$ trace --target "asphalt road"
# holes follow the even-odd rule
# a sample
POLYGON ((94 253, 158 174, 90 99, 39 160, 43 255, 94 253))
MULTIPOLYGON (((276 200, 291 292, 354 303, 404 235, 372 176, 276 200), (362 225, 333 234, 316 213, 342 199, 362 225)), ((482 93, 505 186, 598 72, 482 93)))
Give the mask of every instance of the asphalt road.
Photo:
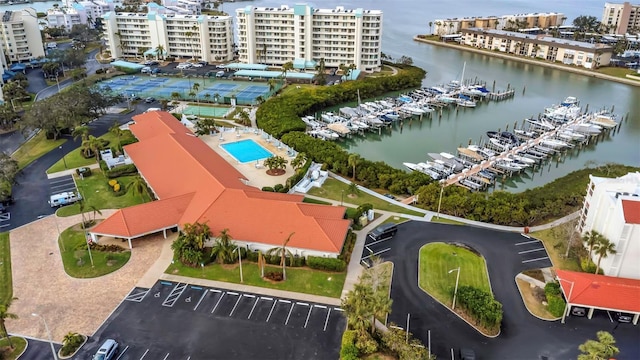
MULTIPOLYGON (((531 316, 523 304, 515 283, 515 275, 526 269, 543 267, 548 260, 527 261, 532 259, 528 253, 522 254, 521 243, 532 241, 520 235, 465 226, 420 222, 409 222, 399 226, 399 230, 394 239, 368 246, 384 259, 394 262, 394 269, 391 296, 393 300, 392 312, 388 320, 406 329, 407 314, 409 314, 409 330, 427 345, 429 329, 431 333, 432 351, 441 359, 450 359, 452 347, 457 352, 460 347, 472 348, 480 359, 575 359, 578 354, 578 345, 591 338, 600 330, 612 331, 622 352, 617 359, 640 359, 640 327, 629 324, 618 324, 610 320, 607 312, 597 312, 593 319, 569 317, 565 323, 543 321, 531 316), (504 315, 501 334, 496 338, 486 338, 442 305, 434 300, 417 286, 418 252, 423 245, 432 242, 457 242, 469 245, 482 254, 487 262, 490 281, 495 298, 503 304, 504 315)), ((364 255, 369 255, 366 247, 364 255)))
MULTIPOLYGON (((28 344, 27 348, 24 353, 19 359, 34 360, 52 360, 53 356, 50 343, 48 341, 32 339, 28 339, 28 344)), ((54 343, 54 348, 56 352, 61 348, 61 344, 54 343)))
POLYGON ((346 326, 346 320, 339 309, 326 304, 306 303, 294 300, 276 298, 215 288, 211 288, 168 282, 159 282, 151 289, 135 288, 74 358, 79 359, 89 359, 106 339, 111 338, 117 341, 120 347, 119 359, 162 359, 166 360, 183 359, 197 360, 232 359, 337 359, 342 334, 346 326))

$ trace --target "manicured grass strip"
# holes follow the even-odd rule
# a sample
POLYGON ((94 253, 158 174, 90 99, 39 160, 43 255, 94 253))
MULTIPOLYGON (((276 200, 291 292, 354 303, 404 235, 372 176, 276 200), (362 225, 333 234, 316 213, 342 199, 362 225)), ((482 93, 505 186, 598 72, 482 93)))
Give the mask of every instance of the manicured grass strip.
POLYGON ((20 169, 21 169, 27 166, 31 163, 47 153, 55 149, 64 143, 67 139, 50 140, 46 139, 44 131, 40 131, 40 132, 22 145, 16 151, 12 156, 18 163, 20 169))
POLYGON ((459 287, 465 285, 471 286, 485 291, 491 293, 487 272, 485 260, 480 256, 467 249, 444 243, 432 243, 424 246, 420 249, 419 266, 419 286, 430 295, 441 302, 447 307, 451 307, 454 293, 457 271, 449 272, 460 267, 460 272, 459 287))
POLYGON ((349 191, 348 190, 349 185, 335 179, 327 179, 321 188, 312 188, 309 192, 309 194, 339 201, 343 200, 345 203, 349 203, 357 205, 361 205, 365 203, 369 203, 373 205, 374 209, 400 213, 417 216, 424 216, 424 213, 406 209, 402 207, 394 205, 384 200, 375 197, 361 191, 355 196, 352 197, 348 196, 349 191))
POLYGON ((10 248, 9 233, 5 232, 0 234, 0 303, 5 303, 13 296, 12 291, 12 282, 11 263, 10 248))
MULTIPOLYGON (((48 174, 75 168, 88 166, 96 163, 96 157, 86 158, 82 155, 80 146, 65 155, 64 159, 61 159, 51 166, 47 171, 48 174), (65 161, 66 163, 66 169, 65 166, 65 161)), ((118 142, 116 137, 112 132, 108 132, 98 138, 110 141, 107 147, 116 147, 118 142)), ((121 142, 125 140, 133 139, 133 134, 129 131, 125 131, 125 134, 121 136, 120 140, 121 142)))
MULTIPOLYGON (((534 232, 530 234, 533 237, 542 241, 552 261, 554 267, 565 270, 582 272, 579 260, 571 250, 569 253, 569 258, 565 257, 568 235, 566 235, 566 231, 563 231, 563 227, 573 228, 575 225, 575 221, 569 224, 560 225, 550 229, 534 232)), ((580 244, 582 241, 578 236, 574 236, 572 246, 574 247, 580 244)))
POLYGON ((7 360, 16 360, 18 356, 24 351, 27 345, 27 340, 24 338, 15 336, 11 336, 12 345, 14 346, 14 349, 12 350, 9 349, 9 341, 5 338, 0 339, 0 359, 7 360), (5 351, 1 350, 5 348, 5 351))
POLYGON ((127 263, 132 253, 128 249, 123 252, 109 252, 92 250, 91 255, 93 259, 94 266, 92 268, 84 233, 78 224, 63 231, 59 240, 59 244, 65 271, 70 276, 76 278, 93 278, 105 275, 115 271, 119 269, 127 263))
POLYGON ((399 224, 404 222, 409 221, 409 219, 402 217, 396 216, 392 216, 388 218, 383 222, 380 225, 391 223, 399 224))
POLYGON ((326 201, 319 200, 314 198, 309 198, 305 197, 303 200, 304 203, 308 203, 326 205, 331 205, 331 203, 326 201))
POLYGON ((630 79, 625 76, 628 74, 634 75, 638 76, 637 70, 624 68, 616 67, 602 67, 595 70, 596 72, 612 76, 628 79, 630 79))
MULTIPOLYGON (((557 318, 552 315, 540 301, 538 301, 534 293, 534 290, 528 282, 518 278, 516 278, 516 282, 524 303, 527 309, 534 315, 543 319, 550 320, 556 320, 557 318)), ((540 291, 544 293, 544 290, 539 288, 535 288, 535 291, 540 291)))
MULTIPOLYGON (((244 284, 254 286, 330 297, 340 298, 347 272, 339 273, 328 272, 306 268, 296 268, 286 267, 287 280, 275 283, 261 278, 259 269, 256 263, 243 260, 242 265, 244 284)), ((235 283, 240 284, 239 264, 226 265, 212 264, 208 265, 203 268, 192 268, 186 266, 175 260, 175 263, 169 266, 165 272, 169 274, 235 283)), ((272 271, 282 271, 280 266, 265 266, 265 273, 272 271)))
POLYGON ((454 220, 443 218, 442 217, 438 218, 439 217, 435 216, 431 218, 431 222, 441 223, 445 224, 458 225, 464 225, 464 223, 454 220))
MULTIPOLYGON (((111 188, 108 184, 108 179, 97 169, 93 169, 92 175, 83 179, 75 178, 80 192, 85 199, 85 209, 89 214, 93 216, 92 205, 97 209, 117 209, 143 203, 149 201, 147 194, 143 197, 134 193, 133 189, 129 189, 124 195, 116 196, 111 188)), ((74 204, 62 207, 57 211, 57 215, 63 217, 75 215, 80 213, 80 206, 78 202, 74 204)), ((136 177, 134 176, 124 176, 117 179, 122 188, 126 188, 131 181, 136 177)))

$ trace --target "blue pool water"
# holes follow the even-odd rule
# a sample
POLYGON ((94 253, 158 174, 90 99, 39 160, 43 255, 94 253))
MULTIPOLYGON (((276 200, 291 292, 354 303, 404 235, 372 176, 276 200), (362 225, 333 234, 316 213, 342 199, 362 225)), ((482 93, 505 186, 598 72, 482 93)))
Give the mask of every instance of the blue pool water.
POLYGON ((240 141, 232 142, 220 145, 224 150, 241 163, 245 163, 259 160, 268 158, 274 155, 273 154, 260 145, 254 141, 250 139, 246 139, 240 141))

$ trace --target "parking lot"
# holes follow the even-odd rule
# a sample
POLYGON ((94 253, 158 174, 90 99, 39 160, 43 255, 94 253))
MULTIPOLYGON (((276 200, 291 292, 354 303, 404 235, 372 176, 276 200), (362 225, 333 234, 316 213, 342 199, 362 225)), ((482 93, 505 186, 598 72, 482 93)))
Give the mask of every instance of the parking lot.
POLYGON ((516 242, 515 245, 517 252, 521 259, 521 263, 528 265, 532 268, 544 268, 553 266, 544 246, 542 241, 521 233, 522 237, 522 241, 516 242))
POLYGON ((3 206, 5 205, 0 204, 0 232, 4 231, 2 229, 10 226, 11 224, 10 223, 11 215, 8 207, 3 206))
POLYGON ((158 281, 152 289, 134 288, 112 315, 83 348, 83 358, 88 359, 107 338, 115 339, 121 346, 117 359, 226 359, 230 358, 259 359, 334 359, 338 357, 341 336, 346 326, 346 321, 340 308, 324 304, 311 303, 215 288, 163 281, 158 281))
POLYGON ((74 180, 71 175, 65 175, 65 176, 49 179, 50 196, 51 195, 57 194, 65 192, 76 192, 77 188, 74 180))

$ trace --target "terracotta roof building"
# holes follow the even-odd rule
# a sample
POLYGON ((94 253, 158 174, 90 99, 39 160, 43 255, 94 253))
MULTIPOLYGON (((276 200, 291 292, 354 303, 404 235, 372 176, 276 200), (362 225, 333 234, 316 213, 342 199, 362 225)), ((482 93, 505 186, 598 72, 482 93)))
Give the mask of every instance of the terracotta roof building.
MULTIPOLYGON (((595 230, 604 236, 615 245, 616 254, 603 257, 601 261, 601 267, 606 275, 628 278, 640 279, 640 220, 640 172, 633 172, 617 178, 609 178, 590 176, 590 180, 585 197, 578 229, 583 234, 595 230)), ((594 263, 598 261, 597 255, 593 254, 594 263)))
POLYGON ((302 203, 303 196, 266 192, 247 185, 244 176, 184 126, 169 113, 156 111, 134 116, 134 123, 129 128, 139 141, 124 148, 125 153, 131 158, 152 191, 159 200, 119 210, 94 228, 91 234, 94 240, 99 236, 113 236, 128 239, 131 247, 131 239, 153 233, 179 227, 186 223, 207 223, 215 236, 226 227, 237 243, 248 246, 252 250, 266 250, 281 245, 290 233, 295 233, 287 246, 292 253, 302 256, 337 256, 342 249, 350 223, 344 219, 345 208, 341 207, 302 203))
POLYGON ((637 324, 640 312, 640 280, 599 275, 589 273, 560 270, 556 270, 557 277, 568 305, 565 314, 566 316, 569 312, 571 307, 574 306, 589 308, 588 318, 591 318, 594 309, 628 313, 633 314, 633 323, 637 324))

